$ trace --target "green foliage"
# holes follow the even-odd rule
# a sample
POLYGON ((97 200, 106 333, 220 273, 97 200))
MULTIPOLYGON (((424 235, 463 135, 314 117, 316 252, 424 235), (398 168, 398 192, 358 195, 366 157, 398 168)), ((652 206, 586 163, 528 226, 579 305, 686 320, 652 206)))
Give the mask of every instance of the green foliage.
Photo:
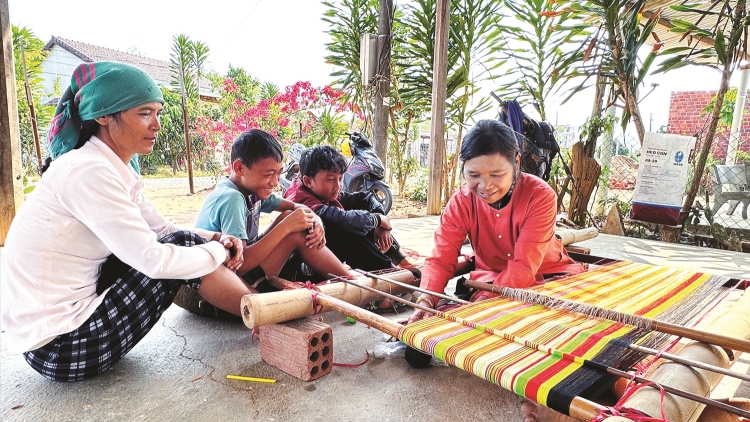
MULTIPOLYGON (((722 130, 731 126, 733 120, 736 100, 738 89, 737 87, 731 87, 725 94, 723 100, 719 117, 718 130, 722 130)), ((713 96, 710 102, 702 111, 701 117, 712 114, 715 108, 718 92, 713 96)), ((746 114, 746 110, 743 110, 743 115, 746 114)))
POLYGON ((333 65, 335 69, 331 76, 336 78, 331 86, 345 92, 346 100, 358 105, 362 110, 368 110, 370 103, 367 99, 369 89, 361 84, 360 59, 360 38, 363 33, 377 34, 377 16, 379 8, 379 0, 341 0, 339 1, 323 1, 322 3, 327 9, 321 19, 329 24, 328 32, 332 41, 325 46, 330 53, 326 58, 327 63, 333 65))
POLYGON ((13 25, 12 30, 16 86, 21 142, 21 149, 22 161, 25 174, 35 174, 38 163, 36 152, 30 107, 27 98, 24 80, 23 63, 20 48, 23 42, 26 69, 26 73, 33 102, 37 126, 39 132, 41 152, 43 158, 48 155, 45 145, 43 133, 53 116, 55 107, 43 105, 45 97, 42 74, 42 63, 50 52, 43 50, 45 44, 41 39, 37 38, 31 30, 13 25))
POLYGON ((344 117, 340 114, 334 112, 331 107, 327 107, 322 110, 318 116, 315 116, 316 123, 306 138, 300 141, 307 147, 324 144, 329 146, 338 147, 341 141, 346 135, 346 133, 349 129, 349 125, 344 121, 344 117))
POLYGON ((429 175, 427 169, 420 169, 415 182, 411 189, 409 193, 409 199, 422 202, 427 201, 427 195, 429 179, 429 175))
POLYGON ((505 92, 508 97, 517 99, 520 103, 531 103, 536 107, 543 121, 547 121, 546 108, 546 100, 553 94, 569 79, 575 76, 575 63, 582 58, 582 50, 571 48, 581 42, 581 37, 585 35, 587 25, 573 18, 573 14, 569 12, 556 14, 561 8, 560 4, 539 0, 502 0, 510 14, 504 13, 503 18, 514 17, 520 26, 507 26, 508 19, 500 19, 498 26, 505 43, 494 49, 507 60, 505 76, 506 83, 499 86, 500 91, 505 92))
POLYGON ((172 78, 171 85, 180 93, 183 89, 188 98, 197 98, 196 70, 195 65, 197 61, 195 53, 195 44, 187 35, 182 34, 173 36, 172 52, 170 59, 170 71, 172 78))
MULTIPOLYGON (((580 43, 580 51, 583 51, 581 66, 578 72, 584 76, 581 83, 572 89, 565 101, 589 85, 592 77, 600 84, 613 84, 619 88, 617 94, 624 103, 624 109, 621 124, 624 129, 632 119, 636 126, 641 143, 644 135, 643 123, 640 117, 637 94, 638 88, 649 72, 660 46, 655 47, 643 62, 639 62, 638 52, 649 40, 659 18, 659 13, 655 14, 645 21, 641 13, 647 0, 589 0, 584 3, 580 3, 568 1, 556 2, 565 7, 576 16, 585 21, 595 30, 580 43)), ((571 56, 579 53, 574 51, 571 56)))

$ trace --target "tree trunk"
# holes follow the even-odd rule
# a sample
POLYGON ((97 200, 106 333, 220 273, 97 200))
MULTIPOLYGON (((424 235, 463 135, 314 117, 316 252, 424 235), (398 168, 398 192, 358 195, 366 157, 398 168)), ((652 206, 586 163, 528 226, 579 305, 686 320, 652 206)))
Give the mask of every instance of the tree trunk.
MULTIPOLYGON (((661 240, 666 242, 677 243, 684 228, 683 223, 688 217, 694 201, 699 189, 704 172, 707 159, 710 153, 718 124, 721 111, 721 107, 716 106, 711 115, 709 125, 704 138, 695 168, 693 179, 683 204, 680 215, 680 224, 676 227, 660 227, 661 240)), ((729 82, 732 73, 730 69, 731 65, 727 64, 723 69, 720 87, 716 94, 716 105, 723 104, 724 97, 729 88, 729 82)))
POLYGON ((585 155, 583 142, 576 142, 572 148, 572 181, 573 188, 571 192, 571 198, 569 214, 570 219, 575 223, 581 226, 585 226, 589 200, 597 184, 598 179, 601 172, 601 167, 595 159, 585 155))
POLYGON ((380 5, 378 21, 378 39, 377 44, 378 60, 376 82, 376 89, 374 101, 374 124, 373 129, 374 151, 381 160, 387 169, 388 120, 390 105, 389 92, 390 94, 391 56, 391 17, 393 14, 393 0, 379 0, 380 5))

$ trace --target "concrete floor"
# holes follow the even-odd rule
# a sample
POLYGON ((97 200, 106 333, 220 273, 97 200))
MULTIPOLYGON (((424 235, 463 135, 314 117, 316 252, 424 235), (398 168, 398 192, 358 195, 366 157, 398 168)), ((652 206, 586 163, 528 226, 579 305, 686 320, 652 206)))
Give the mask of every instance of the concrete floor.
MULTIPOLYGON (((368 363, 357 368, 334 367, 332 373, 314 381, 304 382, 266 364, 260 359, 258 347, 251 342, 251 332, 243 324, 199 317, 173 305, 150 333, 112 370, 93 379, 75 383, 58 383, 45 380, 26 365, 21 356, 7 353, 5 333, 0 333, 0 421, 118 421, 227 420, 289 421, 348 420, 367 421, 434 420, 485 420, 518 421, 521 398, 472 375, 452 367, 434 367, 424 370, 411 369, 402 359, 371 359, 368 363), (277 379, 277 383, 266 384, 227 380, 226 374, 233 374, 277 379)), ((595 255, 655 264, 690 268, 750 279, 750 255, 628 238, 602 235, 578 245, 590 247, 595 255)), ((334 361, 338 363, 357 363, 365 359, 366 352, 385 339, 383 334, 360 323, 350 324, 339 314, 329 313, 321 316, 333 329, 334 361)), ((437 217, 394 220, 394 234, 405 247, 423 255, 429 253, 437 217)), ((732 383, 724 391, 736 391, 736 396, 749 397, 750 384, 732 383)), ((750 360, 740 356, 738 369, 747 372, 750 360)), ((406 316, 392 314, 394 320, 406 316)))

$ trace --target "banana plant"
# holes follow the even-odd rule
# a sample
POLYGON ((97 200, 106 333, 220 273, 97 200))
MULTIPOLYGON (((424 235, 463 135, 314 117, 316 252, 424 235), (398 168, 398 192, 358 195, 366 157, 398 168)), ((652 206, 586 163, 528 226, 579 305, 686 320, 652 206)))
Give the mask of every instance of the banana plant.
POLYGON ((570 58, 582 53, 579 69, 572 74, 583 76, 582 82, 572 89, 565 101, 591 84, 592 77, 598 83, 615 85, 618 89, 617 94, 624 110, 621 124, 624 129, 631 120, 636 128, 641 145, 645 134, 645 130, 639 107, 638 89, 647 75, 662 44, 658 39, 651 40, 654 29, 660 18, 660 10, 646 17, 643 13, 647 0, 589 0, 582 3, 564 0, 559 2, 561 8, 554 13, 569 13, 585 22, 595 30, 581 43, 578 51, 571 53, 570 58), (639 49, 651 42, 654 46, 646 59, 641 62, 638 56, 639 49))
POLYGON ((558 91, 574 74, 575 68, 574 63, 580 60, 582 54, 580 49, 573 48, 582 41, 582 37, 588 34, 586 30, 588 25, 575 18, 572 12, 559 12, 564 8, 558 3, 551 3, 546 0, 502 0, 507 11, 498 22, 498 28, 504 41, 503 48, 494 48, 506 61, 505 72, 503 76, 504 83, 498 86, 498 90, 522 103, 531 103, 536 109, 543 121, 547 120, 547 99, 558 91), (518 25, 508 25, 514 16, 518 25))

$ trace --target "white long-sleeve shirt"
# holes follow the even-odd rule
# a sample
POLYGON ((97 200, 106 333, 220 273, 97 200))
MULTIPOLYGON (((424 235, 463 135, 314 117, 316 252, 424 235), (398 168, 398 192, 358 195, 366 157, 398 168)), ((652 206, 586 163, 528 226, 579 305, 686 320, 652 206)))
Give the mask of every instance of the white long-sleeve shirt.
POLYGON ((12 222, 6 241, 1 272, 0 289, 1 320, 9 338, 8 346, 11 351, 20 352, 33 350, 49 342, 56 336, 76 329, 91 315, 104 299, 105 294, 96 295, 96 285, 101 265, 111 253, 137 270, 154 279, 189 279, 203 276, 215 270, 226 258, 225 248, 218 242, 186 247, 160 243, 156 240, 179 229, 162 218, 151 203, 141 193, 143 182, 131 168, 120 160, 110 148, 95 136, 81 148, 67 153, 54 161, 12 222))

